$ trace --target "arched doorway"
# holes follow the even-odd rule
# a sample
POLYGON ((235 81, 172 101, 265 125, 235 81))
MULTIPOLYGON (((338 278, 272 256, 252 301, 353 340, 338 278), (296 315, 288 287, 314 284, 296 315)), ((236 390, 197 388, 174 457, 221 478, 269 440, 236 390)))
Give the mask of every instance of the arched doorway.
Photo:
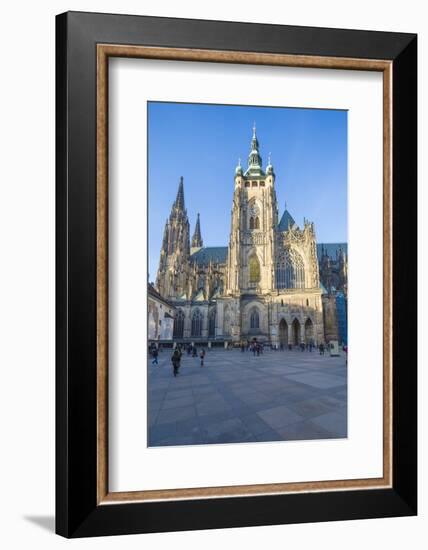
POLYGON ((311 343, 314 339, 314 329, 312 321, 308 318, 305 323, 305 343, 307 344, 311 343))
POLYGON ((300 345, 301 341, 301 329, 299 321, 295 318, 293 321, 292 326, 292 332, 293 344, 296 345, 300 345))
POLYGON ((288 344, 288 326, 285 320, 286 319, 281 319, 280 323, 279 324, 279 340, 281 345, 283 345, 287 346, 288 344))

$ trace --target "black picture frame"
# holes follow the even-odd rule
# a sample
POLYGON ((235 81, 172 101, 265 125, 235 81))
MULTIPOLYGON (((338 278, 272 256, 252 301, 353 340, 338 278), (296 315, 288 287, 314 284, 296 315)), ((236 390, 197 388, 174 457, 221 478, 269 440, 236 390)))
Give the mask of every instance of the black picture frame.
POLYGON ((66 537, 75 537, 297 523, 416 515, 417 506, 417 221, 417 35, 410 34, 211 21, 73 12, 57 15, 56 23, 56 533, 66 537), (97 504, 97 393, 96 236, 97 109, 96 100, 97 65, 96 46, 101 43, 316 56, 327 56, 391 61, 393 98, 392 121, 392 217, 393 306, 392 321, 393 482, 391 488, 333 491, 167 501, 97 504))

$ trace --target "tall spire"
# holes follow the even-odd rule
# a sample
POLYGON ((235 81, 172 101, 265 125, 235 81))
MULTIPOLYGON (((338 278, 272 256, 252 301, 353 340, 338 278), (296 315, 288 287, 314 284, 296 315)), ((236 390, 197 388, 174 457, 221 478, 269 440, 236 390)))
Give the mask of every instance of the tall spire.
POLYGON ((192 248, 201 248, 203 245, 203 241, 201 236, 200 221, 200 215, 198 212, 197 217, 197 219, 195 227, 195 230, 193 235, 191 244, 192 248))
POLYGON ((250 148, 250 152, 248 158, 248 167, 244 175, 253 175, 255 176, 260 175, 264 176, 265 175, 262 169, 262 160, 261 156, 259 152, 259 144, 256 133, 256 127, 255 122, 253 126, 253 131, 250 148))
POLYGON ((182 210, 184 210, 184 193, 183 176, 181 176, 180 179, 177 195, 174 205, 175 208, 182 210))
POLYGON ((170 215, 166 223, 163 238, 159 266, 156 281, 156 287, 162 296, 171 298, 182 294, 183 289, 187 279, 186 268, 189 259, 190 249, 190 240, 189 236, 190 230, 184 199, 184 192, 183 177, 181 177, 176 198, 172 206, 170 215))
POLYGON ((168 249, 169 234, 169 230, 168 217, 165 224, 165 225, 163 237, 162 248, 166 253, 168 249))

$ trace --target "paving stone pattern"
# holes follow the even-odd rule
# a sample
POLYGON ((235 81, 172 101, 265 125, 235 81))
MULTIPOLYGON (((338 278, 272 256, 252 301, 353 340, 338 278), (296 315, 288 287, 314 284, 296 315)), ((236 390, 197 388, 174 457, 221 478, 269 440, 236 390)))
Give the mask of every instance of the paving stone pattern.
POLYGON ((344 357, 320 356, 318 352, 300 351, 266 351, 258 357, 249 352, 234 350, 207 350, 204 367, 200 367, 200 359, 183 354, 179 376, 173 377, 170 349, 159 353, 159 366, 148 363, 148 446, 216 444, 248 442, 326 439, 347 438, 347 371, 344 357))

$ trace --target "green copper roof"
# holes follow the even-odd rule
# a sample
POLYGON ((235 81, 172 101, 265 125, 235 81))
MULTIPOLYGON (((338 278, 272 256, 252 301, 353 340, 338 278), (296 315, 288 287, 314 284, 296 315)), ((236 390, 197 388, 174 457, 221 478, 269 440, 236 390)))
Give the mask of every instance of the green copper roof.
POLYGON ((195 261, 199 265, 207 265, 211 261, 214 263, 218 263, 222 264, 226 263, 227 259, 228 251, 228 247, 204 247, 194 253, 189 257, 191 262, 195 261))
POLYGON ((259 152, 259 143, 256 134, 256 128, 254 124, 250 151, 248 159, 248 166, 246 171, 244 175, 248 177, 249 176, 265 175, 265 174, 262 168, 262 160, 261 156, 259 152))
POLYGON ((278 230, 281 231, 287 231, 289 228, 289 226, 292 227, 296 224, 290 213, 286 210, 285 210, 282 216, 278 226, 278 230))

